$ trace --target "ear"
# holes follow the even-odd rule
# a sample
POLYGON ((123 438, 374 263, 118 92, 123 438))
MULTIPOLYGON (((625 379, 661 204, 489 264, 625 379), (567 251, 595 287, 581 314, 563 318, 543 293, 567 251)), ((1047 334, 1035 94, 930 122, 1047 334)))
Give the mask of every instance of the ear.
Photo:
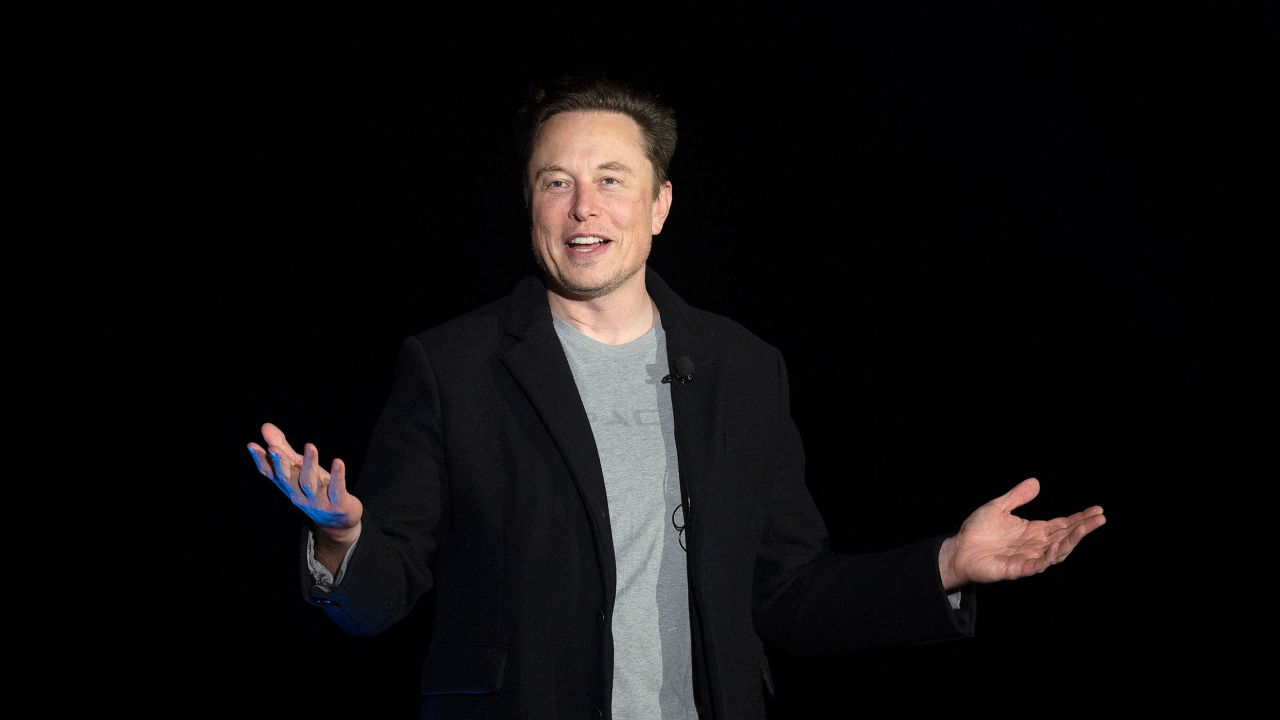
POLYGON ((651 231, 652 235, 658 235, 662 229, 669 213, 672 202, 672 183, 669 181, 665 181, 659 191, 653 203, 653 210, 651 231))

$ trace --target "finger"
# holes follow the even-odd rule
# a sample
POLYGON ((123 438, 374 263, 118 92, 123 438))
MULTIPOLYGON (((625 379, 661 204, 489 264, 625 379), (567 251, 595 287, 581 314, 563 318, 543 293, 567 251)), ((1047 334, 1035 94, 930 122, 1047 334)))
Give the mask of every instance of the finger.
POLYGON ((1038 479, 1031 477, 1022 481, 1007 492, 991 501, 1004 512, 1010 512, 1032 500, 1038 495, 1040 488, 1038 479))
POLYGON ((269 447, 274 446, 282 449, 286 458, 293 463, 301 463, 303 457, 294 450, 287 440, 285 435, 278 426, 268 422, 263 424, 261 429, 263 436, 269 447))
POLYGON ((330 473, 330 481, 327 489, 329 500, 334 506, 338 506, 338 499, 340 494, 346 492, 346 477, 345 464, 342 460, 335 458, 332 463, 330 473))
POLYGON ((305 443, 303 451, 303 457, 298 482, 299 488, 303 495, 309 498, 315 498, 317 485, 316 470, 318 451, 312 443, 305 443))
POLYGON ((1106 523, 1106 519, 1100 507, 1096 506, 1072 515, 1061 520, 1059 534, 1073 535, 1079 538, 1106 523))
POLYGON ((1063 542, 1067 545, 1067 552, 1070 552, 1084 537, 1106 523, 1105 515, 1099 513, 1082 519, 1072 527, 1066 538, 1063 542))
POLYGON ((261 474, 271 480, 274 485, 288 496, 292 497, 293 494, 291 488, 284 482, 278 478, 270 460, 268 458, 268 452, 264 449, 254 443, 250 443, 249 451, 254 461, 256 467, 261 474))
POLYGON ((286 492, 292 497, 297 489, 297 485, 290 474, 293 467, 292 463, 284 459, 280 448, 273 445, 267 450, 270 458, 273 471, 273 476, 286 492))
POLYGON ((1078 512, 1066 517, 1056 518, 1046 522, 1047 534, 1051 536, 1058 536, 1072 532, 1081 525, 1087 526, 1091 530, 1105 523, 1105 518, 1101 506, 1094 506, 1082 511, 1078 512))
POLYGON ((1059 563, 1066 559, 1085 536, 1105 524, 1105 516, 1099 513, 1082 519, 1070 527, 1052 550, 1054 555, 1054 562, 1059 563))
POLYGON ((1046 566, 1062 562, 1071 551, 1074 545, 1066 540, 1058 541, 1051 544, 1046 554, 1045 558, 1047 561, 1046 566))
POLYGON ((1103 516, 1102 522, 1105 522, 1104 509, 1100 506, 1093 506, 1077 514, 1085 519, 1092 518, 1096 516, 1103 516))
POLYGON ((251 442, 247 444, 247 448, 258 472, 266 477, 274 479, 274 474, 267 457, 266 451, 260 446, 255 443, 251 442))

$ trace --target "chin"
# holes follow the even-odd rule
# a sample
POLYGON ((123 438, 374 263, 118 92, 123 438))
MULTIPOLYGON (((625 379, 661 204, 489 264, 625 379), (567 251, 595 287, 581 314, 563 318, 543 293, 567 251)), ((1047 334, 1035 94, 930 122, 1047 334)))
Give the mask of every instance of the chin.
POLYGON ((630 276, 609 278, 605 280, 587 279, 566 277, 562 275, 552 275, 548 273, 557 292, 572 299, 581 300, 587 300, 599 298, 607 295, 622 286, 630 276))
POLYGON ((594 285, 590 286, 567 282, 558 278, 553 281, 556 292, 571 299, 580 300, 589 300, 605 296, 616 287, 609 285, 598 286, 594 285))

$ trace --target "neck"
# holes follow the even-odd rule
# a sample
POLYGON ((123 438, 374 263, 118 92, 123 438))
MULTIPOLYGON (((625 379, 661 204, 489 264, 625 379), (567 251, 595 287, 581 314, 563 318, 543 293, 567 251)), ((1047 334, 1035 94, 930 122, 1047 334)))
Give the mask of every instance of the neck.
POLYGON ((585 335, 605 344, 618 345, 638 339, 652 328, 657 318, 657 310, 643 283, 643 273, 638 273, 639 282, 626 284, 599 298, 575 299, 558 294, 548 289, 548 301, 552 314, 566 322, 585 335))

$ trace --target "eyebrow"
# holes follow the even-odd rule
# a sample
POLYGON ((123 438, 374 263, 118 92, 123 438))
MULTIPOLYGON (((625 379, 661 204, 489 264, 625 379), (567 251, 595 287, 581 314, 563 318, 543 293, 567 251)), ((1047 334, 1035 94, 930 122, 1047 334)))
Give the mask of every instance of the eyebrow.
POLYGON ((598 170, 607 170, 631 174, 632 172, 630 167, 620 162, 614 161, 608 161, 598 166, 598 170))
MULTIPOLYGON (((607 161, 597 166, 596 170, 605 170, 630 174, 634 174, 631 168, 627 165, 617 161, 607 161)), ((549 164, 538 169, 535 173, 535 178, 545 173, 562 172, 569 173, 563 167, 553 164, 549 164)))

